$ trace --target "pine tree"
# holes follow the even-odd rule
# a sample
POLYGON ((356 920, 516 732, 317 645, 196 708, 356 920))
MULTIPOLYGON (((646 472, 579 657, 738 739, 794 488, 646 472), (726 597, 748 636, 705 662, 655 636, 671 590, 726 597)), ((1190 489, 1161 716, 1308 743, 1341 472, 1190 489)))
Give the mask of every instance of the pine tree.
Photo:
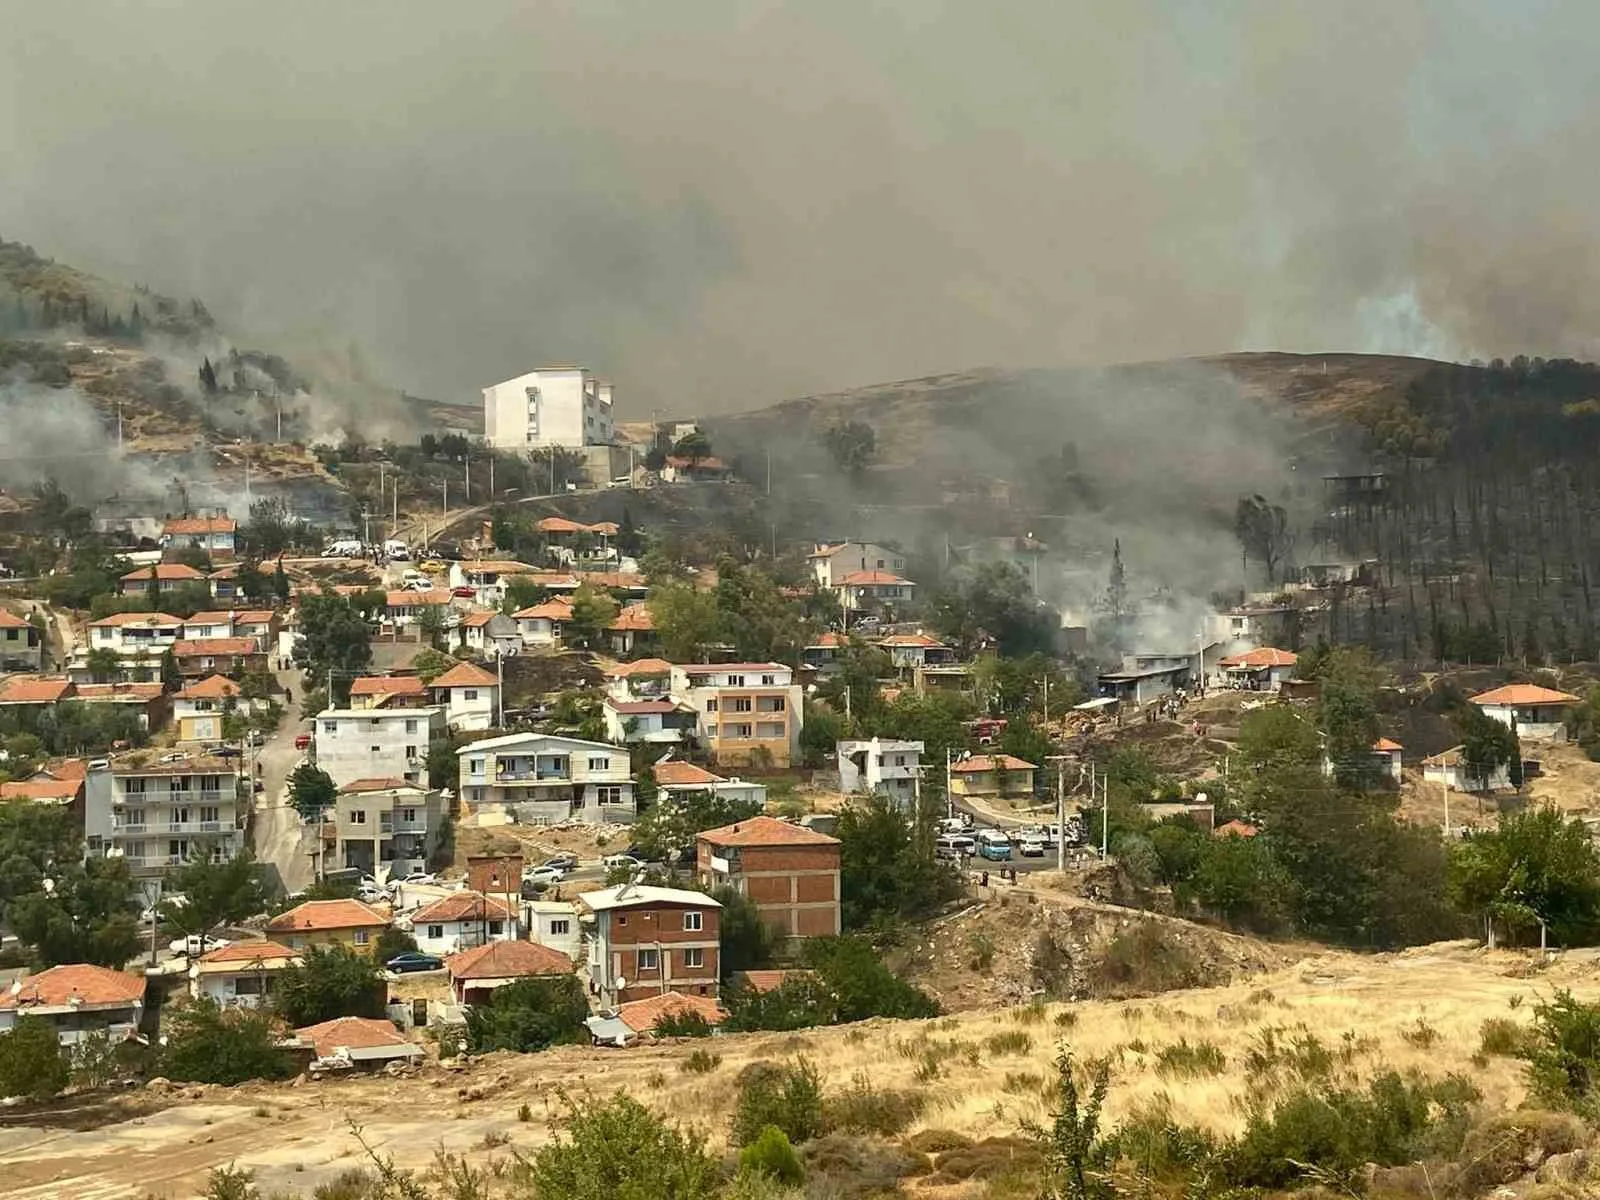
POLYGON ((199 371, 199 378, 201 386, 206 395, 215 395, 218 389, 216 374, 214 368, 206 356, 199 371))

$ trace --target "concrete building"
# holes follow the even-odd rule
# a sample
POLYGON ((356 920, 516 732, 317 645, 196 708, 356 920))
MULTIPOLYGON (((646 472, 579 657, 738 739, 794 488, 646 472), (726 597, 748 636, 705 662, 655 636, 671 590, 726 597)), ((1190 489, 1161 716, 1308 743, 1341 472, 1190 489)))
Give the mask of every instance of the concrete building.
POLYGON ((524 926, 528 940, 563 954, 570 960, 576 959, 583 948, 577 904, 568 901, 536 900, 523 902, 522 906, 524 926))
POLYGON ((688 995, 716 996, 720 969, 720 904, 709 895, 689 890, 628 884, 581 894, 579 900, 593 915, 594 928, 589 940, 588 972, 590 989, 603 1008, 675 991, 688 995))
POLYGON ((561 645, 563 627, 570 622, 572 615, 572 604, 564 598, 554 598, 519 610, 512 615, 524 646, 553 648, 561 645))
POLYGON ((1508 766, 1503 764, 1479 779, 1468 770, 1462 746, 1456 746, 1422 760, 1423 779, 1425 784, 1440 785, 1450 790, 1468 793, 1483 793, 1514 790, 1508 766))
POLYGON ((189 992, 191 999, 210 999, 223 1008, 257 1008, 272 1002, 281 971, 303 962, 302 956, 294 950, 270 940, 250 939, 219 947, 193 960, 188 970, 189 992))
POLYGON ((914 803, 918 790, 920 759, 924 746, 923 742, 873 738, 869 740, 841 741, 835 745, 841 791, 846 794, 873 793, 887 798, 903 808, 910 808, 914 803))
POLYGON ((43 647, 40 631, 26 620, 8 610, 0 609, 0 670, 37 672, 41 669, 43 661, 43 647))
POLYGON ((897 574, 906 569, 906 558, 898 551, 880 544, 861 541, 840 542, 818 544, 808 556, 818 587, 831 590, 840 587, 844 576, 852 573, 873 571, 897 574))
POLYGON ((433 703, 443 708, 448 729, 480 732, 492 728, 497 722, 500 688, 497 676, 471 663, 460 663, 433 680, 429 687, 433 703))
POLYGON ((790 939, 837 935, 842 931, 840 880, 841 844, 837 839, 813 830, 770 817, 759 816, 702 833, 696 839, 696 873, 703 887, 731 886, 754 901, 760 913, 778 936, 790 939))
POLYGON ((590 445, 607 445, 615 440, 612 386, 593 377, 586 369, 575 367, 547 367, 483 388, 485 441, 496 450, 522 451, 558 446, 575 450, 590 445))
POLYGON ((134 878, 154 878, 197 857, 217 863, 231 859, 243 849, 248 800, 242 797, 238 760, 168 754, 158 758, 153 751, 141 751, 90 768, 85 779, 85 833, 91 855, 98 844, 105 856, 123 858, 134 878))
POLYGON ((1480 707, 1484 714, 1514 729, 1520 739, 1564 742, 1567 737, 1565 722, 1568 708, 1581 702, 1581 697, 1531 684, 1511 684, 1469 697, 1470 701, 1480 707))
POLYGON ((764 759, 775 767, 787 767, 798 758, 800 733, 803 721, 803 689, 794 681, 792 669, 780 663, 751 663, 674 665, 671 671, 671 695, 693 708, 697 715, 697 737, 718 765, 747 765, 764 759))
POLYGON ((237 525, 233 518, 222 515, 209 517, 185 517, 168 519, 162 528, 161 543, 165 549, 198 548, 214 555, 230 555, 234 554, 237 525))
POLYGON ((395 778, 414 784, 424 779, 429 742, 447 736, 444 709, 436 707, 420 709, 326 709, 316 719, 313 745, 316 764, 341 787, 360 779, 395 778))
POLYGON ((143 977, 87 964, 62 964, 19 979, 15 984, 0 990, 0 1036, 12 1030, 21 1017, 38 1017, 54 1027, 60 1045, 70 1048, 91 1035, 105 1034, 114 1044, 136 1034, 143 1010, 146 982, 143 977))
POLYGON ((1227 686, 1242 690, 1275 692, 1280 690, 1284 682, 1294 677, 1298 657, 1294 652, 1268 647, 1259 647, 1248 652, 1224 657, 1218 663, 1227 686))
POLYGON ((162 562, 137 568, 121 576, 118 582, 118 594, 124 596, 169 592, 179 588, 192 586, 204 588, 209 591, 209 579, 207 575, 185 564, 162 562))
POLYGON ((603 702, 602 713, 608 740, 620 744, 643 742, 660 745, 676 745, 694 736, 698 723, 697 713, 685 703, 668 698, 629 700, 620 700, 608 695, 603 702))
POLYGON ((472 742, 458 750, 460 794, 464 803, 475 811, 498 807, 515 816, 519 823, 536 824, 558 823, 573 817, 599 822, 631 823, 636 813, 629 754, 625 749, 608 743, 533 733, 519 733, 472 742))
POLYGON ((393 778, 371 778, 352 781, 341 788, 329 817, 335 828, 334 862, 340 867, 374 875, 381 867, 390 879, 400 879, 415 871, 425 870, 440 841, 445 814, 441 792, 427 790, 419 783, 393 778))
POLYGON ((501 898, 464 890, 446 895, 411 914, 411 931, 419 950, 426 953, 444 956, 499 941, 516 941, 519 935, 517 909, 501 898))
POLYGON ((223 739, 223 721, 229 711, 248 709, 248 702, 240 702, 240 685, 225 676, 215 675, 185 686, 173 696, 173 712, 179 741, 217 742, 223 739))

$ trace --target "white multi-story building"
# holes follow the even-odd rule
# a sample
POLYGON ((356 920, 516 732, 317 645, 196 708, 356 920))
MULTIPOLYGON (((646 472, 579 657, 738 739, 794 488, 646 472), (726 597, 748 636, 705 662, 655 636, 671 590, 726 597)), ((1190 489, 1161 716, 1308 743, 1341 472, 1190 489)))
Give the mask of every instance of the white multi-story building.
POLYGON ((440 841, 445 812, 440 792, 425 789, 421 784, 390 778, 360 779, 342 786, 330 816, 335 826, 335 861, 340 867, 374 875, 381 868, 389 879, 401 879, 415 871, 425 870, 440 841))
POLYGON ((556 446, 576 449, 592 445, 608 445, 614 440, 611 385, 594 378, 586 369, 575 367, 546 367, 483 389, 486 441, 494 449, 523 450, 556 446))
POLYGON ((597 822, 632 822, 636 811, 629 753, 625 748, 601 742, 531 733, 522 733, 476 741, 458 749, 460 794, 464 803, 476 812, 495 805, 514 815, 519 823, 535 824, 556 823, 574 817, 597 822))
POLYGON ((85 831, 88 854, 124 858, 134 877, 152 877, 197 858, 219 863, 235 857, 244 847, 243 822, 248 802, 241 800, 239 770, 235 761, 216 757, 170 754, 159 757, 145 750, 90 769, 85 780, 85 831))
POLYGON ((782 663, 742 663, 671 665, 670 694, 696 712, 696 736, 719 765, 751 764, 764 759, 772 766, 787 767, 798 757, 800 733, 803 721, 803 688, 793 680, 793 670, 782 663))
POLYGON ((869 740, 839 741, 836 746, 841 791, 850 794, 870 792, 884 796, 902 807, 910 807, 917 796, 917 781, 924 742, 873 738, 869 740))
POLYGON ((445 710, 440 707, 410 709, 328 709, 319 714, 315 724, 314 747, 316 764, 341 788, 359 779, 392 778, 414 784, 424 779, 429 742, 447 737, 445 710))

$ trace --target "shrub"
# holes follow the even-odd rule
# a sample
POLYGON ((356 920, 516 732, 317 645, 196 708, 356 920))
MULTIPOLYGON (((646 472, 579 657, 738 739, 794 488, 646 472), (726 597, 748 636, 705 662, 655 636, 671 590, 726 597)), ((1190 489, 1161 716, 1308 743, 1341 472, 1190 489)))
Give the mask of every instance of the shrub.
POLYGON ((1437 1041, 1439 1037, 1438 1031, 1419 1016, 1414 1025, 1402 1028, 1399 1033, 1403 1040, 1416 1048, 1425 1050, 1431 1048, 1437 1041))
POLYGON ((467 1035, 470 1048, 477 1054, 502 1049, 523 1052, 541 1050, 551 1045, 577 1040, 590 1010, 582 987, 575 976, 526 978, 496 989, 490 1003, 473 1005, 467 1012, 467 1035))
POLYGON ((808 1143, 799 1150, 808 1178, 807 1193, 835 1200, 852 1200, 896 1192, 899 1180, 926 1169, 925 1159, 901 1148, 879 1140, 841 1133, 830 1133, 808 1143))
POLYGON ((1045 1004, 1037 1000, 1012 1010, 1012 1017, 1018 1024, 1027 1025, 1036 1024, 1043 1021, 1047 1012, 1045 1004))
POLYGON ((1568 1152, 1584 1145, 1588 1138, 1583 1123, 1571 1114, 1536 1110, 1522 1110, 1493 1117, 1468 1133, 1461 1148, 1460 1163, 1454 1182, 1456 1192, 1467 1195, 1475 1195, 1518 1179, 1534 1164, 1553 1154, 1568 1152))
POLYGON ((801 1143, 817 1136, 823 1128, 823 1101, 819 1072, 808 1059, 799 1058, 785 1067, 765 1061, 753 1063, 740 1072, 736 1082, 738 1093, 729 1136, 731 1145, 743 1147, 754 1141, 766 1126, 774 1126, 783 1131, 792 1143, 801 1143))
POLYGON ((253 1174, 249 1169, 237 1168, 231 1164, 211 1169, 202 1200, 256 1200, 257 1194, 253 1184, 253 1174))
POLYGON ((1495 1055, 1507 1057, 1520 1057, 1523 1051, 1529 1044, 1528 1030, 1520 1023, 1509 1018, 1493 1017, 1484 1020, 1480 1028, 1480 1050, 1485 1055, 1495 1055))
POLYGON ((1024 1095, 1038 1094, 1043 1088, 1044 1082, 1041 1076, 1035 1073, 1027 1072, 1008 1072, 1004 1078, 1002 1085, 1002 1090, 1009 1093, 1024 1095))
POLYGON ((533 1114, 531 1106, 525 1102, 518 1107, 517 1118, 519 1122, 527 1123, 533 1121, 533 1114))
POLYGON ((1018 1055, 1026 1054, 1032 1049, 1032 1036, 1020 1030, 1011 1030, 993 1034, 987 1038, 985 1044, 986 1049, 991 1056, 1018 1055))
POLYGON ((850 937, 808 939, 802 951, 804 962, 834 1001, 832 1023, 845 1023, 877 1016, 904 1018, 926 1018, 940 1015, 939 1004, 924 992, 896 976, 883 962, 876 950, 868 942, 850 937))
POLYGON ((935 1173, 927 1180, 931 1184, 948 1184, 972 1180, 991 1180, 1014 1174, 1038 1172, 1044 1164, 1044 1157, 1036 1141, 1018 1137, 991 1137, 935 1154, 935 1173))
POLYGON ((167 1038, 157 1060, 160 1073, 171 1080, 232 1085, 255 1079, 282 1079, 294 1073, 288 1057, 278 1048, 279 1028, 270 1013, 246 1009, 222 1010, 209 998, 171 1008, 163 1018, 167 1038))
POLYGON ((1561 989, 1550 1001, 1534 1006, 1534 1022, 1518 1055, 1526 1061, 1531 1093, 1553 1107, 1583 1112, 1592 1110, 1596 1085, 1600 1080, 1600 1005, 1580 1003, 1567 991, 1561 989))
POLYGON ((606 1100, 564 1097, 567 1109, 555 1139, 513 1169, 516 1181, 539 1196, 692 1197, 711 1195, 717 1189, 719 1172, 716 1162, 705 1153, 703 1138, 667 1125, 630 1097, 621 1093, 606 1100))
POLYGON ((686 1073, 707 1074, 715 1070, 721 1064, 721 1056, 713 1054, 702 1048, 698 1048, 680 1063, 680 1069, 686 1073))
POLYGON ((69 1081, 69 1063, 62 1051, 54 1025, 40 1016, 24 1016, 19 1019, 11 1031, 0 1035, 0 1096, 24 1096, 37 1100, 49 1099, 61 1091, 69 1081))
POLYGON ((384 1186, 373 1174, 359 1168, 352 1168, 344 1171, 332 1181, 317 1186, 312 1193, 312 1200, 381 1200, 384 1186))
POLYGON ((937 1155, 948 1151, 970 1147, 973 1143, 969 1137, 949 1130, 935 1129, 925 1129, 906 1138, 901 1144, 915 1152, 931 1155, 937 1155))
POLYGON ((995 946, 992 938, 985 934, 975 931, 968 936, 968 957, 971 970, 981 974, 988 974, 992 967, 995 954, 995 946))
POLYGON ((925 1106, 925 1099, 920 1093, 875 1088, 864 1073, 858 1073, 849 1086, 826 1098, 823 1105, 823 1127, 829 1132, 867 1133, 889 1136, 899 1133, 921 1114, 925 1106))
POLYGON ((1219 1074, 1226 1066, 1226 1057, 1219 1047, 1208 1041, 1189 1042, 1186 1038, 1162 1047, 1156 1052, 1157 1074, 1163 1077, 1176 1077, 1180 1078, 1219 1074))
POLYGON ((1203 974, 1187 951, 1170 937, 1161 922, 1147 918, 1116 936, 1105 949, 1096 973, 1100 990, 1108 995, 1128 996, 1153 994, 1196 986, 1204 982, 1203 974))
POLYGON ((1293 1027, 1267 1026, 1258 1029, 1245 1056, 1246 1073, 1253 1080, 1260 1081, 1282 1073, 1308 1081, 1325 1078, 1333 1068, 1334 1056, 1316 1035, 1302 1023, 1293 1027))
POLYGON ((1179 1125, 1173 1120, 1168 1099, 1164 1095, 1151 1105, 1133 1110, 1101 1148, 1101 1156, 1107 1164, 1125 1161, 1135 1166, 1141 1176, 1156 1180, 1163 1180, 1203 1170, 1217 1152, 1218 1141, 1202 1129, 1179 1125))
POLYGON ((294 1028, 312 1025, 343 1016, 383 1018, 388 987, 376 960, 345 946, 335 945, 326 947, 312 946, 306 950, 302 964, 289 967, 279 973, 277 1003, 285 1020, 294 1028))
POLYGON ((676 1012, 669 1013, 659 1019, 653 1029, 654 1034, 659 1037, 677 1037, 706 1038, 711 1036, 712 1032, 710 1025, 702 1014, 688 1009, 683 1009, 676 1012))
POLYGON ((781 1129, 769 1125, 762 1129, 756 1139, 741 1150, 739 1157, 740 1172, 750 1174, 764 1174, 780 1182, 793 1185, 801 1182, 804 1176, 804 1168, 789 1139, 781 1129))

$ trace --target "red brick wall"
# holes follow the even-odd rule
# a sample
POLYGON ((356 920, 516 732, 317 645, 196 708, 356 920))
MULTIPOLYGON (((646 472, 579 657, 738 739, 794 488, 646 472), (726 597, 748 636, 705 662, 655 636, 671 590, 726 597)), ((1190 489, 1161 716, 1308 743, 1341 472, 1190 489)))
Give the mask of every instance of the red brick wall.
POLYGON ((840 870, 840 848, 836 845, 817 845, 813 846, 757 846, 741 848, 741 869, 747 873, 786 871, 840 870))
POLYGON ((770 877, 760 876, 746 878, 746 894, 759 905, 773 903, 789 903, 791 896, 791 876, 783 875, 770 877))
POLYGON ((832 908, 796 909, 794 915, 797 927, 795 932, 801 936, 830 936, 836 933, 836 910, 832 908))
POLYGON ((800 902, 811 902, 832 901, 838 899, 836 892, 836 877, 831 875, 807 875, 796 878, 797 892, 796 899, 800 902))
POLYGON ((704 909, 689 905, 663 905, 612 911, 609 918, 611 946, 618 948, 641 942, 648 944, 679 942, 715 942, 719 940, 720 910, 712 905, 709 900, 704 909), (698 930, 684 930, 683 913, 687 911, 699 911, 702 915, 702 928, 698 930))

